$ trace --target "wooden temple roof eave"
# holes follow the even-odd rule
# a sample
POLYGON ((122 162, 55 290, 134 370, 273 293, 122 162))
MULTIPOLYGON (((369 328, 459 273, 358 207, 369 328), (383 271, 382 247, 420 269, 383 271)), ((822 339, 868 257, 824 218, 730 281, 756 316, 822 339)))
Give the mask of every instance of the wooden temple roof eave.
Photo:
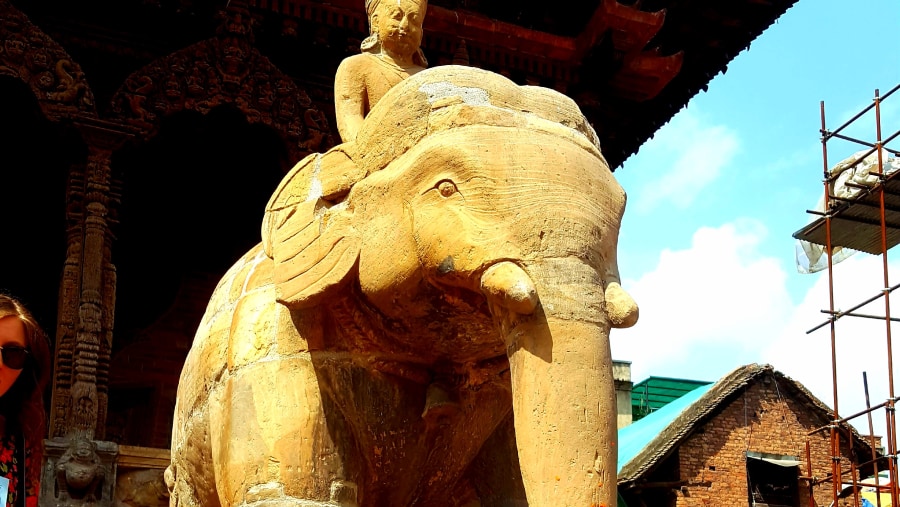
POLYGON ((571 62, 575 60, 576 48, 575 39, 568 37, 560 36, 522 27, 512 24, 494 20, 469 11, 454 11, 437 6, 429 6, 426 30, 445 35, 451 35, 468 41, 477 41, 481 44, 500 47, 507 51, 515 52, 563 62, 571 62))
POLYGON ((617 49, 626 53, 643 50, 662 27, 665 20, 666 10, 662 9, 655 12, 644 12, 633 7, 621 4, 616 0, 602 0, 585 28, 575 41, 576 49, 575 57, 579 62, 583 59, 588 51, 592 48, 611 30, 614 44, 617 49))
MULTIPOLYGON (((659 48, 645 49, 646 44, 657 35, 666 18, 666 9, 648 12, 610 0, 599 0, 590 21, 577 37, 563 36, 492 19, 479 13, 462 9, 452 10, 430 3, 425 25, 427 50, 439 50, 441 46, 454 45, 466 40, 472 66, 502 68, 520 75, 518 80, 551 87, 572 96, 569 88, 597 69, 603 74, 612 74, 612 79, 598 84, 584 83, 590 94, 603 95, 603 102, 624 100, 636 103, 654 98, 679 74, 684 55, 682 51, 669 55, 661 55, 659 48), (601 51, 602 57, 596 61, 585 58, 596 44, 612 44, 612 53, 601 51)), ((250 7, 319 22, 332 23, 347 29, 359 31, 360 39, 366 34, 367 21, 358 0, 336 0, 325 5, 313 0, 287 0, 280 2, 269 0, 247 0, 250 7)), ((585 111, 593 125, 610 123, 608 118, 585 111)), ((617 167, 624 159, 613 154, 612 167, 617 167)), ((650 134, 634 141, 634 151, 650 134)), ((604 147, 611 144, 600 139, 604 147)))
MULTIPOLYGON (((505 22, 495 20, 475 12, 462 9, 454 10, 435 5, 429 5, 425 26, 426 33, 441 36, 447 36, 498 48, 504 51, 575 65, 582 61, 586 52, 610 31, 617 52, 628 54, 641 51, 660 29, 665 19, 665 10, 649 13, 619 3, 615 0, 602 0, 596 9, 588 26, 577 38, 558 35, 505 22)), ((288 0, 279 3, 268 0, 248 0, 248 6, 255 8, 269 10, 288 16, 302 15, 305 19, 335 20, 339 26, 365 30, 367 22, 358 0, 335 0, 326 6, 313 0, 288 0), (328 10, 329 14, 313 14, 319 10, 328 10)))
MULTIPOLYGON (((448 35, 488 45, 495 45, 506 50, 563 61, 572 61, 576 52, 575 39, 539 31, 492 19, 474 12, 465 10, 451 10, 435 5, 429 5, 424 28, 427 34, 448 35)), ((248 0, 249 7, 273 11, 285 15, 302 17, 307 20, 316 19, 314 12, 320 10, 329 12, 324 17, 329 17, 334 13, 336 22, 342 16, 349 18, 339 21, 338 26, 346 27, 366 33, 368 23, 359 0, 334 0, 325 5, 313 0, 287 0, 283 2, 273 2, 269 0, 248 0)))
POLYGON ((661 56, 655 51, 647 51, 626 57, 621 70, 613 76, 610 82, 610 87, 622 97, 637 102, 641 102, 653 99, 677 76, 682 67, 684 59, 684 51, 668 56, 661 56))
MULTIPOLYGON (((531 83, 554 88, 576 99, 600 137, 604 152, 611 166, 616 169, 696 95, 759 35, 797 0, 739 0, 710 10, 697 0, 654 0, 642 2, 647 11, 612 0, 596 0, 579 32, 577 23, 567 22, 566 36, 493 19, 477 11, 442 7, 453 5, 453 0, 432 1, 425 25, 428 55, 446 64, 459 42, 467 41, 470 65, 502 72, 519 83, 531 83)), ((368 33, 362 0, 230 0, 251 7, 261 19, 267 12, 284 18, 339 29, 350 44, 343 48, 335 37, 315 39, 325 51, 319 61, 329 65, 305 69, 301 77, 295 69, 287 71, 292 77, 305 80, 313 75, 327 85, 331 58, 336 62, 342 52, 353 50, 353 40, 368 33)), ((110 29, 114 39, 128 38, 125 32, 111 28, 122 24, 102 24, 86 18, 70 22, 56 14, 57 9, 26 8, 52 24, 51 32, 78 30, 78 25, 91 24, 87 32, 62 37, 64 44, 150 61, 191 39, 185 30, 190 27, 206 29, 210 5, 225 6, 226 0, 204 0, 203 15, 190 18, 172 40, 152 37, 148 26, 141 26, 138 40, 104 43, 90 39, 95 32, 110 29)), ((560 28, 557 19, 536 27, 560 28)), ((281 25, 267 22, 267 30, 281 25)), ((269 36, 269 45, 278 38, 269 36)))
MULTIPOLYGON (((607 139, 605 154, 611 166, 615 168, 636 153, 645 140, 651 138, 656 131, 667 123, 680 111, 686 107, 690 99, 702 91, 707 91, 710 82, 718 75, 726 72, 728 65, 744 51, 748 50, 751 44, 795 4, 797 0, 762 1, 756 0, 744 0, 744 4, 765 8, 769 11, 762 23, 745 29, 749 35, 746 40, 738 39, 730 47, 710 46, 704 47, 704 53, 698 53, 696 47, 683 47, 684 57, 683 68, 661 92, 652 99, 637 103, 611 117, 605 114, 598 114, 596 108, 582 106, 586 115, 596 127, 602 127, 602 121, 620 119, 619 130, 634 140, 607 139), (636 123, 635 118, 643 120, 636 123)), ((650 43, 659 44, 663 38, 661 34, 650 43)), ((607 137, 601 135, 601 143, 607 137)))

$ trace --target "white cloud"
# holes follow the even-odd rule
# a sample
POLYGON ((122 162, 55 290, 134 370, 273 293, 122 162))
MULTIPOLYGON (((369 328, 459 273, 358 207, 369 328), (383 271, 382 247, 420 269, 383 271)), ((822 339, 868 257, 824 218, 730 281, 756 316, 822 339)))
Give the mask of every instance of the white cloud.
MULTIPOLYGON (((636 383, 651 375, 715 381, 736 367, 755 362, 767 363, 801 383, 828 406, 833 406, 830 334, 827 326, 809 335, 805 332, 828 318, 821 310, 828 307, 828 273, 789 276, 816 276, 815 282, 799 304, 791 301, 786 285, 788 274, 778 259, 761 254, 758 248, 769 232, 758 220, 742 219, 714 228, 705 227, 696 231, 688 250, 663 250, 656 268, 635 280, 624 280, 624 286, 640 305, 640 320, 634 328, 613 331, 611 339, 613 358, 632 362, 632 378, 636 383)), ((846 317, 837 322, 838 390, 840 415, 846 416, 865 409, 862 372, 867 371, 871 405, 878 405, 888 398, 885 321, 846 317)), ((877 294, 883 286, 881 258, 860 253, 834 267, 836 309, 847 309, 877 294)), ((894 370, 900 376, 900 326, 895 325, 894 370)), ((883 298, 857 311, 884 316, 883 298)), ((875 434, 884 434, 885 418, 883 409, 874 414, 875 434)), ((865 417, 852 421, 863 434, 869 432, 865 417)), ((895 304, 893 314, 900 317, 900 303, 895 304)), ((892 271, 900 270, 900 261, 890 266, 892 271)))
POLYGON ((640 160, 654 161, 653 164, 662 163, 665 168, 655 167, 641 168, 634 165, 628 166, 628 170, 650 175, 632 196, 636 211, 640 213, 647 213, 659 206, 670 204, 680 209, 687 208, 705 188, 717 179, 723 168, 727 167, 739 148, 739 141, 736 133, 724 125, 710 125, 701 117, 686 109, 680 112, 649 141, 642 147, 640 160))
POLYGON ((675 376, 705 380, 715 380, 735 367, 759 360, 760 345, 778 335, 790 318, 792 306, 786 287, 786 274, 777 259, 760 255, 757 248, 767 235, 767 229, 758 221, 743 219, 715 228, 703 227, 694 234, 691 247, 681 251, 663 250, 657 267, 636 281, 625 281, 625 287, 639 303, 641 315, 638 324, 632 329, 614 331, 612 338, 613 354, 618 359, 633 361, 633 379, 640 380, 649 375, 675 376))
MULTIPOLYGON (((820 273, 816 282, 804 299, 793 311, 793 316, 775 342, 771 342, 763 353, 763 360, 804 385, 815 395, 828 405, 833 406, 831 343, 830 327, 826 326, 810 334, 805 333, 828 318, 820 311, 828 308, 828 273, 820 273)), ((864 387, 862 373, 867 373, 871 405, 877 405, 888 398, 887 351, 887 333, 884 321, 850 317, 844 317, 836 323, 836 345, 838 392, 838 408, 843 417, 862 411, 865 407, 864 387)), ((883 286, 882 258, 860 253, 834 267, 835 305, 837 310, 846 310, 878 294, 883 286)), ((880 316, 885 314, 884 299, 880 298, 856 312, 880 316)), ((885 426, 884 409, 872 414, 876 433, 883 434, 885 426)), ((863 417, 851 421, 863 434, 868 432, 867 418, 863 417)), ((900 338, 897 325, 892 325, 892 335, 900 338)), ((896 272, 900 265, 891 263, 890 272, 896 272)), ((898 354, 895 350, 894 363, 899 367, 898 354)), ((900 315, 900 304, 891 312, 900 315)), ((894 346, 900 345, 899 339, 894 346)))

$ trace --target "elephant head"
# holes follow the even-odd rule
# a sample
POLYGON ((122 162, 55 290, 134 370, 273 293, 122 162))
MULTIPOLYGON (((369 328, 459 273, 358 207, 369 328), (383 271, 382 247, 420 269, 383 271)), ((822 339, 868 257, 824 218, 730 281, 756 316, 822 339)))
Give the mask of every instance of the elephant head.
POLYGON ((274 275, 279 301, 295 309, 317 307, 351 287, 385 324, 385 329, 413 361, 470 361, 505 355, 509 361, 515 429, 521 470, 529 505, 614 505, 616 477, 616 408, 608 337, 610 327, 628 327, 637 320, 637 306, 621 287, 616 260, 617 237, 626 199, 600 151, 596 135, 572 100, 544 88, 518 86, 500 76, 477 69, 447 66, 418 73, 388 92, 366 120, 355 142, 306 159, 286 178, 269 203, 263 228, 264 249, 275 262, 274 275), (452 315, 453 325, 434 325, 452 315))

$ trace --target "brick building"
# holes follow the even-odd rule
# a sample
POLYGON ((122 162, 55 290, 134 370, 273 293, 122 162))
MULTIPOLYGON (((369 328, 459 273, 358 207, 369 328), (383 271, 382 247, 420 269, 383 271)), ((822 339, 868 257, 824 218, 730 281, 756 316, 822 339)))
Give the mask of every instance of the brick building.
MULTIPOLYGON (((629 507, 678 507, 711 506, 721 507, 755 505, 782 506, 809 506, 811 493, 817 506, 829 506, 833 496, 831 482, 819 482, 832 474, 829 431, 814 431, 829 424, 833 417, 833 411, 799 383, 766 365, 750 364, 737 369, 713 384, 698 388, 619 432, 619 492, 629 507), (807 443, 812 464, 811 474, 807 462, 807 443)), ((842 428, 840 456, 842 470, 848 471, 851 463, 868 463, 872 458, 872 449, 850 426, 842 428)), ((862 466, 862 474, 871 474, 870 466, 862 466)))

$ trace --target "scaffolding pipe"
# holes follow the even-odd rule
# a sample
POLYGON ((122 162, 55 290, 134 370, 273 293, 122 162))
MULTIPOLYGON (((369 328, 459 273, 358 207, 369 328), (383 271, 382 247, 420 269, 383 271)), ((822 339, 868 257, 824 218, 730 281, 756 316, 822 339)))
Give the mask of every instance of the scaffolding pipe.
POLYGON ((872 415, 872 408, 870 403, 870 399, 867 378, 867 371, 862 371, 863 378, 865 401, 870 443, 873 469, 873 474, 875 478, 875 489, 880 493, 876 495, 876 507, 881 507, 880 491, 879 486, 879 472, 877 460, 878 460, 874 431, 872 415))
POLYGON ((838 420, 834 421, 828 425, 823 426, 812 431, 807 434, 812 435, 818 432, 831 427, 831 426, 845 424, 851 420, 870 412, 887 406, 892 400, 888 400, 884 402, 869 409, 862 410, 856 413, 838 420))
MULTIPOLYGON (((876 464, 878 461, 887 460, 891 457, 887 456, 878 456, 875 460, 871 460, 857 465, 858 468, 863 468, 867 466, 876 464)), ((882 487, 886 487, 888 486, 884 486, 882 487)))
MULTIPOLYGON (((873 146, 873 148, 867 151, 839 172, 832 175, 826 174, 825 176, 826 180, 830 183, 837 179, 842 173, 858 165, 863 159, 876 152, 878 143, 874 144, 870 143, 865 143, 857 139, 845 136, 836 136, 842 139, 862 144, 869 146, 873 146)), ((881 149, 900 135, 900 130, 899 130, 880 143, 881 149)), ((890 150, 889 151, 894 152, 894 150, 890 150)))
POLYGON ((811 456, 810 442, 807 439, 805 447, 808 475, 810 479, 808 483, 809 487, 809 507, 816 507, 816 504, 814 496, 814 487, 815 481, 811 456))
MULTIPOLYGON (((831 135, 839 132, 851 124, 862 116, 874 107, 874 103, 865 108, 860 112, 847 121, 835 130, 831 135)), ((900 84, 898 84, 884 95, 881 100, 883 100, 887 98, 900 88, 900 84)), ((825 137, 827 132, 825 129, 824 124, 824 118, 823 122, 822 133, 825 137)), ((824 101, 821 109, 824 111, 824 101)), ((829 140, 826 136, 825 141, 829 140)))
MULTIPOLYGON (((888 231, 893 235, 900 230, 900 224, 888 219, 888 213, 900 213, 896 199, 900 194, 897 190, 885 188, 888 182, 900 181, 900 171, 886 174, 886 157, 900 155, 900 150, 888 148, 887 144, 900 136, 900 129, 885 138, 882 131, 882 101, 900 89, 900 83, 883 96, 876 88, 872 103, 834 131, 827 130, 824 101, 820 102, 820 113, 825 211, 807 211, 822 218, 816 222, 814 228, 805 228, 803 234, 824 228, 824 243, 828 274, 828 310, 820 310, 828 316, 828 320, 809 330, 807 335, 827 325, 830 331, 833 416, 830 423, 807 433, 806 458, 811 490, 810 505, 816 505, 813 497, 817 486, 823 485, 819 493, 825 496, 824 482, 832 482, 832 505, 838 504, 842 482, 847 472, 851 475, 854 505, 859 505, 860 473, 874 470, 874 490, 880 493, 875 498, 879 507, 888 502, 879 495, 883 491, 890 496, 890 505, 900 505, 897 426, 896 405, 899 400, 894 386, 892 322, 900 322, 900 318, 891 317, 891 295, 900 285, 890 286, 888 243, 888 231), (839 416, 837 331, 836 322, 844 316, 880 320, 884 322, 885 333, 887 380, 889 394, 885 402, 871 406, 867 372, 863 372, 865 409, 844 419, 839 416), (861 222, 878 228, 880 242, 873 253, 880 254, 882 267, 882 284, 879 293, 846 310, 835 310, 834 242, 837 237, 843 238, 860 230, 853 222, 861 222), (872 153, 876 153, 877 169, 869 172, 878 178, 878 182, 870 186, 848 182, 847 186, 861 190, 854 198, 842 198, 832 195, 832 186, 841 173, 859 164, 872 153), (810 437, 827 429, 829 433, 831 472, 825 479, 814 479, 810 437), (839 139, 860 144, 868 148, 849 161, 839 173, 830 174, 828 144, 830 139, 839 139), (875 118, 876 139, 872 142, 841 134, 844 129, 873 109, 875 118), (842 469, 842 438, 848 438, 850 453, 855 451, 857 442, 867 442, 871 449, 871 460, 860 465, 854 453, 846 473, 842 469), (884 455, 878 455, 874 433, 873 413, 883 408, 885 413, 884 455), (869 436, 865 439, 858 439, 847 422, 862 415, 867 417, 869 436), (852 216, 846 212, 858 204, 878 212, 874 218, 852 216), (880 316, 857 310, 883 298, 884 312, 880 316), (889 474, 887 480, 879 475, 885 471, 889 474)), ((873 351, 875 358, 881 354, 873 351)))
MULTIPOLYGON (((889 396, 887 408, 887 413, 890 420, 887 428, 893 428, 894 388, 892 352, 891 315, 888 260, 887 235, 885 201, 885 193, 882 189, 879 193, 880 205, 882 256, 884 291, 886 337, 888 380, 889 396)), ((876 135, 876 149, 878 165, 878 173, 881 179, 885 177, 883 154, 881 148, 883 144, 881 124, 881 99, 876 88, 874 100, 876 135)), ((897 468, 896 457, 888 461, 889 473, 892 485, 897 485, 897 468)), ((888 455, 896 456, 896 440, 889 435, 888 455)), ((891 492, 892 505, 898 505, 897 487, 892 487, 891 492)))
MULTIPOLYGON (((884 290, 878 294, 853 307, 845 311, 835 311, 833 307, 833 294, 830 298, 832 302, 832 307, 824 312, 833 315, 830 319, 807 331, 806 334, 809 334, 825 326, 830 322, 834 322, 844 316, 849 312, 853 312, 858 309, 868 304, 877 300, 885 295, 884 290)), ((888 292, 892 292, 898 288, 900 288, 900 284, 888 288, 888 292)), ((830 242, 830 231, 826 230, 826 235, 828 239, 827 241, 830 242)), ((833 277, 829 276, 829 280, 833 277)))
MULTIPOLYGON (((834 134, 833 137, 852 142, 865 146, 872 148, 876 148, 876 145, 872 143, 851 137, 838 134, 834 134)), ((900 155, 900 151, 889 148, 881 147, 885 150, 895 155, 900 155)), ((874 152, 874 150, 869 152, 870 154, 874 152)))
MULTIPOLYGON (((886 318, 882 315, 872 315, 868 314, 854 313, 847 312, 842 314, 843 316, 864 318, 882 321, 886 318)), ((891 322, 900 322, 900 318, 890 317, 891 322)), ((822 313, 829 313, 829 311, 824 309, 819 311, 822 313)))
MULTIPOLYGON (((838 504, 839 490, 839 479, 841 475, 839 434, 833 424, 830 428, 830 443, 832 462, 832 489, 834 506, 838 504)), ((832 218, 830 214, 825 217, 826 229, 826 244, 829 296, 829 309, 832 315, 835 310, 834 299, 833 252, 831 222, 832 218)), ((833 420, 839 420, 838 403, 836 337, 836 319, 833 315, 830 321, 830 327, 833 392, 833 420)), ((828 174, 829 170, 827 152, 827 136, 823 136, 822 141, 825 206, 826 210, 830 209, 829 188, 828 174)), ((825 112, 825 103, 821 100, 820 106, 821 131, 826 133, 825 112)))

